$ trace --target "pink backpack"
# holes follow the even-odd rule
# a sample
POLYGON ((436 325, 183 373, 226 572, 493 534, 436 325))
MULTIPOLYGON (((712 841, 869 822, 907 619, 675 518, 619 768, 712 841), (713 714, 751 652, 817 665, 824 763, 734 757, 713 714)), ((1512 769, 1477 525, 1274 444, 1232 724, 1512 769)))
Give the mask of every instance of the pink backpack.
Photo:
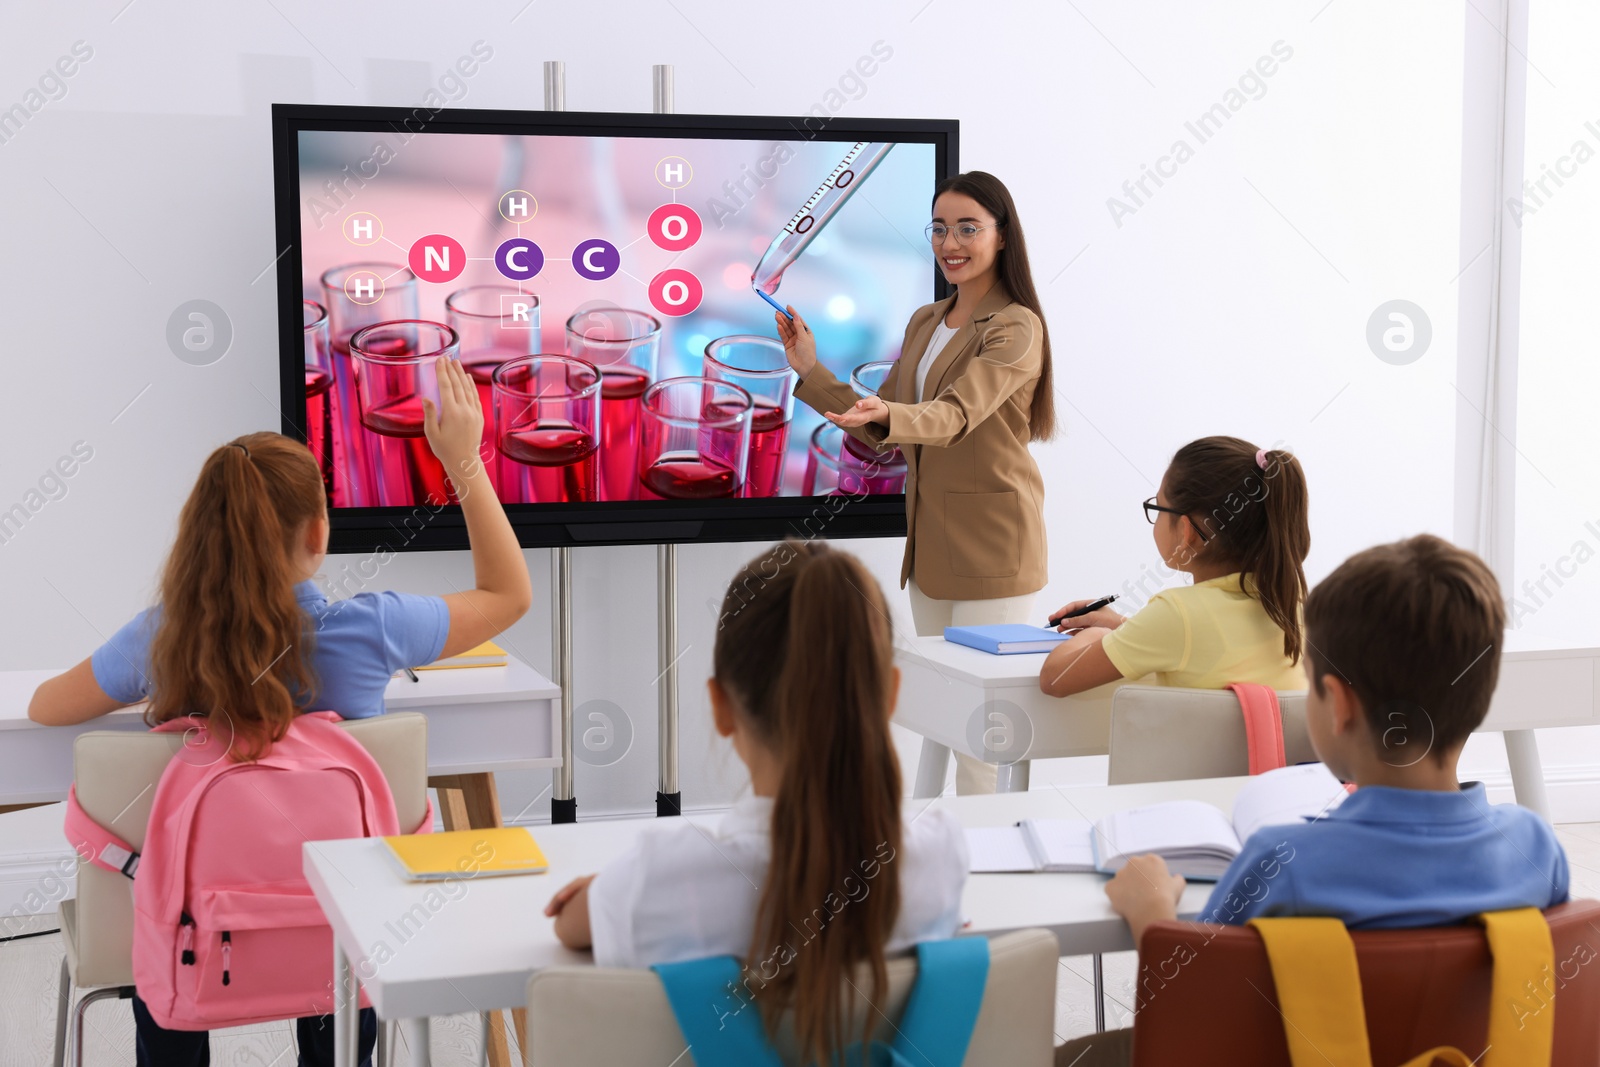
MULTIPOLYGON (((86 861, 134 878, 133 970, 137 992, 160 1027, 179 1030, 201 1030, 332 1013, 331 930, 302 873, 302 843, 310 841, 399 834, 394 800, 380 767, 362 745, 340 727, 333 711, 302 714, 262 759, 240 763, 228 758, 231 737, 214 734, 203 717, 180 718, 157 726, 157 732, 185 732, 185 747, 170 761, 155 790, 143 854, 137 854, 89 818, 71 794, 68 803, 65 832, 86 861)), ((431 830, 431 807, 419 831, 431 830)))

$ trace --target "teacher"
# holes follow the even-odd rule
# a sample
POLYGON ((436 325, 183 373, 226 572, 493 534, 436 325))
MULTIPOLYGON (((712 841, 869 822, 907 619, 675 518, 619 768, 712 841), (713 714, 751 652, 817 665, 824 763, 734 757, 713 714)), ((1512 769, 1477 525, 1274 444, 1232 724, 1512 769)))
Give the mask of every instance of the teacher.
MULTIPOLYGON (((876 397, 861 398, 817 360, 813 333, 800 314, 774 316, 791 367, 801 378, 794 395, 852 435, 882 452, 898 445, 906 460, 907 538, 901 573, 918 635, 940 635, 945 626, 1028 622, 1047 573, 1042 477, 1027 445, 1051 438, 1055 424, 1049 337, 1030 270, 1022 228, 1009 191, 993 174, 974 170, 945 179, 936 187, 928 235, 939 268, 956 294, 915 311, 907 326, 900 356, 876 397)), ((993 792, 995 767, 958 754, 958 793, 993 792)))

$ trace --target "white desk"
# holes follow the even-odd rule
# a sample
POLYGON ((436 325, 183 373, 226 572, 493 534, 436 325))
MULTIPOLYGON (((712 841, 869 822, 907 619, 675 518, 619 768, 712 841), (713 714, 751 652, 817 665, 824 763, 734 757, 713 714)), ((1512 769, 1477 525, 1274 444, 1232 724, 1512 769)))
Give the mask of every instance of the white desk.
MULTIPOLYGON (((895 653, 903 678, 894 721, 925 738, 913 793, 922 798, 942 792, 951 749, 1000 766, 999 789, 1027 790, 1030 759, 1101 754, 1108 752, 1110 702, 1118 682, 1063 699, 1041 693, 1037 680, 1046 654, 995 656, 933 637, 911 637, 895 653)), ((1487 717, 1476 732, 1503 732, 1517 801, 1548 817, 1549 811, 1534 731, 1540 728, 1600 724, 1600 648, 1564 648, 1557 642, 1514 631, 1508 633, 1497 688, 1487 717)))
MULTIPOLYGON (((402 675, 391 681, 384 697, 388 711, 421 711, 428 715, 428 769, 429 777, 560 766, 561 758, 560 688, 531 667, 514 659, 505 667, 420 671, 418 683, 402 675)), ((74 727, 43 727, 27 719, 27 705, 38 684, 61 672, 54 670, 0 672, 0 806, 64 800, 72 781, 72 748, 75 737, 90 730, 143 730, 143 705, 131 707, 74 727)))
MULTIPOLYGON (((534 833, 550 864, 545 875, 467 879, 448 887, 404 881, 379 839, 306 843, 304 871, 334 931, 338 1027, 354 1025, 353 979, 359 979, 381 1019, 397 1019, 522 1007, 531 974, 546 967, 592 963, 592 954, 563 949, 541 911, 555 891, 576 876, 595 872, 645 834, 677 825, 650 817, 539 827, 534 833)), ((992 935, 1038 926, 1055 932, 1063 954, 1095 954, 1134 948, 1126 924, 1112 911, 1102 889, 1106 878, 1097 874, 987 874, 970 876, 962 903, 970 934, 992 935)), ((1116 786, 1088 786, 996 795, 907 801, 908 812, 937 804, 968 826, 1006 825, 1026 816, 1097 818, 1114 810, 1167 799, 1199 798, 1229 809, 1242 778, 1116 786)), ((1179 906, 1181 918, 1196 918, 1209 895, 1210 884, 1191 885, 1179 906)), ((684 816, 703 825, 715 824, 722 814, 684 816)))

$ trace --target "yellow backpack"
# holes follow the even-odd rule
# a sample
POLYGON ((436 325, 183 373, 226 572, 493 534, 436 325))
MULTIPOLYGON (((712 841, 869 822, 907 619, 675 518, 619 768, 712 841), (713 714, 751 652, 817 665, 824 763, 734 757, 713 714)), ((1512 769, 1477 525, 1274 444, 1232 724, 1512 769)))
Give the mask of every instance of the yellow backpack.
MULTIPOLYGON (((1248 923, 1258 931, 1267 950, 1293 1067, 1373 1067, 1354 944, 1342 922, 1332 918, 1255 918, 1248 923)), ((1549 926, 1539 909, 1526 908, 1481 914, 1494 962, 1487 1047, 1477 1059, 1454 1047, 1442 1046, 1423 1053, 1399 1067, 1428 1067, 1438 1059, 1455 1067, 1530 1067, 1550 1064, 1554 1032, 1554 1001, 1533 1012, 1517 1009, 1526 1002, 1526 989, 1542 987, 1554 964, 1554 951, 1549 926)))

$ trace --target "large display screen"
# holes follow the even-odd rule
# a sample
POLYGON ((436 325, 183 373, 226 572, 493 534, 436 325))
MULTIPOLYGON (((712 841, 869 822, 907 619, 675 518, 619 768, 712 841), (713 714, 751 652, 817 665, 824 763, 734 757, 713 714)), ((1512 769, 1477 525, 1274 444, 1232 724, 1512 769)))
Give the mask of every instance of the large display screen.
POLYGON ((861 395, 874 391, 898 353, 909 314, 942 293, 925 233, 934 184, 954 169, 955 123, 935 122, 421 111, 279 106, 274 109, 278 174, 284 419, 285 432, 304 437, 322 467, 338 548, 382 543, 399 509, 428 515, 431 532, 404 547, 458 547, 463 541, 452 486, 422 433, 422 399, 437 395, 436 357, 457 358, 476 381, 486 420, 479 453, 525 544, 769 538, 791 531, 822 508, 830 536, 903 533, 904 458, 864 448, 792 396, 795 382, 774 329, 774 306, 793 305, 814 329, 820 359, 861 395))

